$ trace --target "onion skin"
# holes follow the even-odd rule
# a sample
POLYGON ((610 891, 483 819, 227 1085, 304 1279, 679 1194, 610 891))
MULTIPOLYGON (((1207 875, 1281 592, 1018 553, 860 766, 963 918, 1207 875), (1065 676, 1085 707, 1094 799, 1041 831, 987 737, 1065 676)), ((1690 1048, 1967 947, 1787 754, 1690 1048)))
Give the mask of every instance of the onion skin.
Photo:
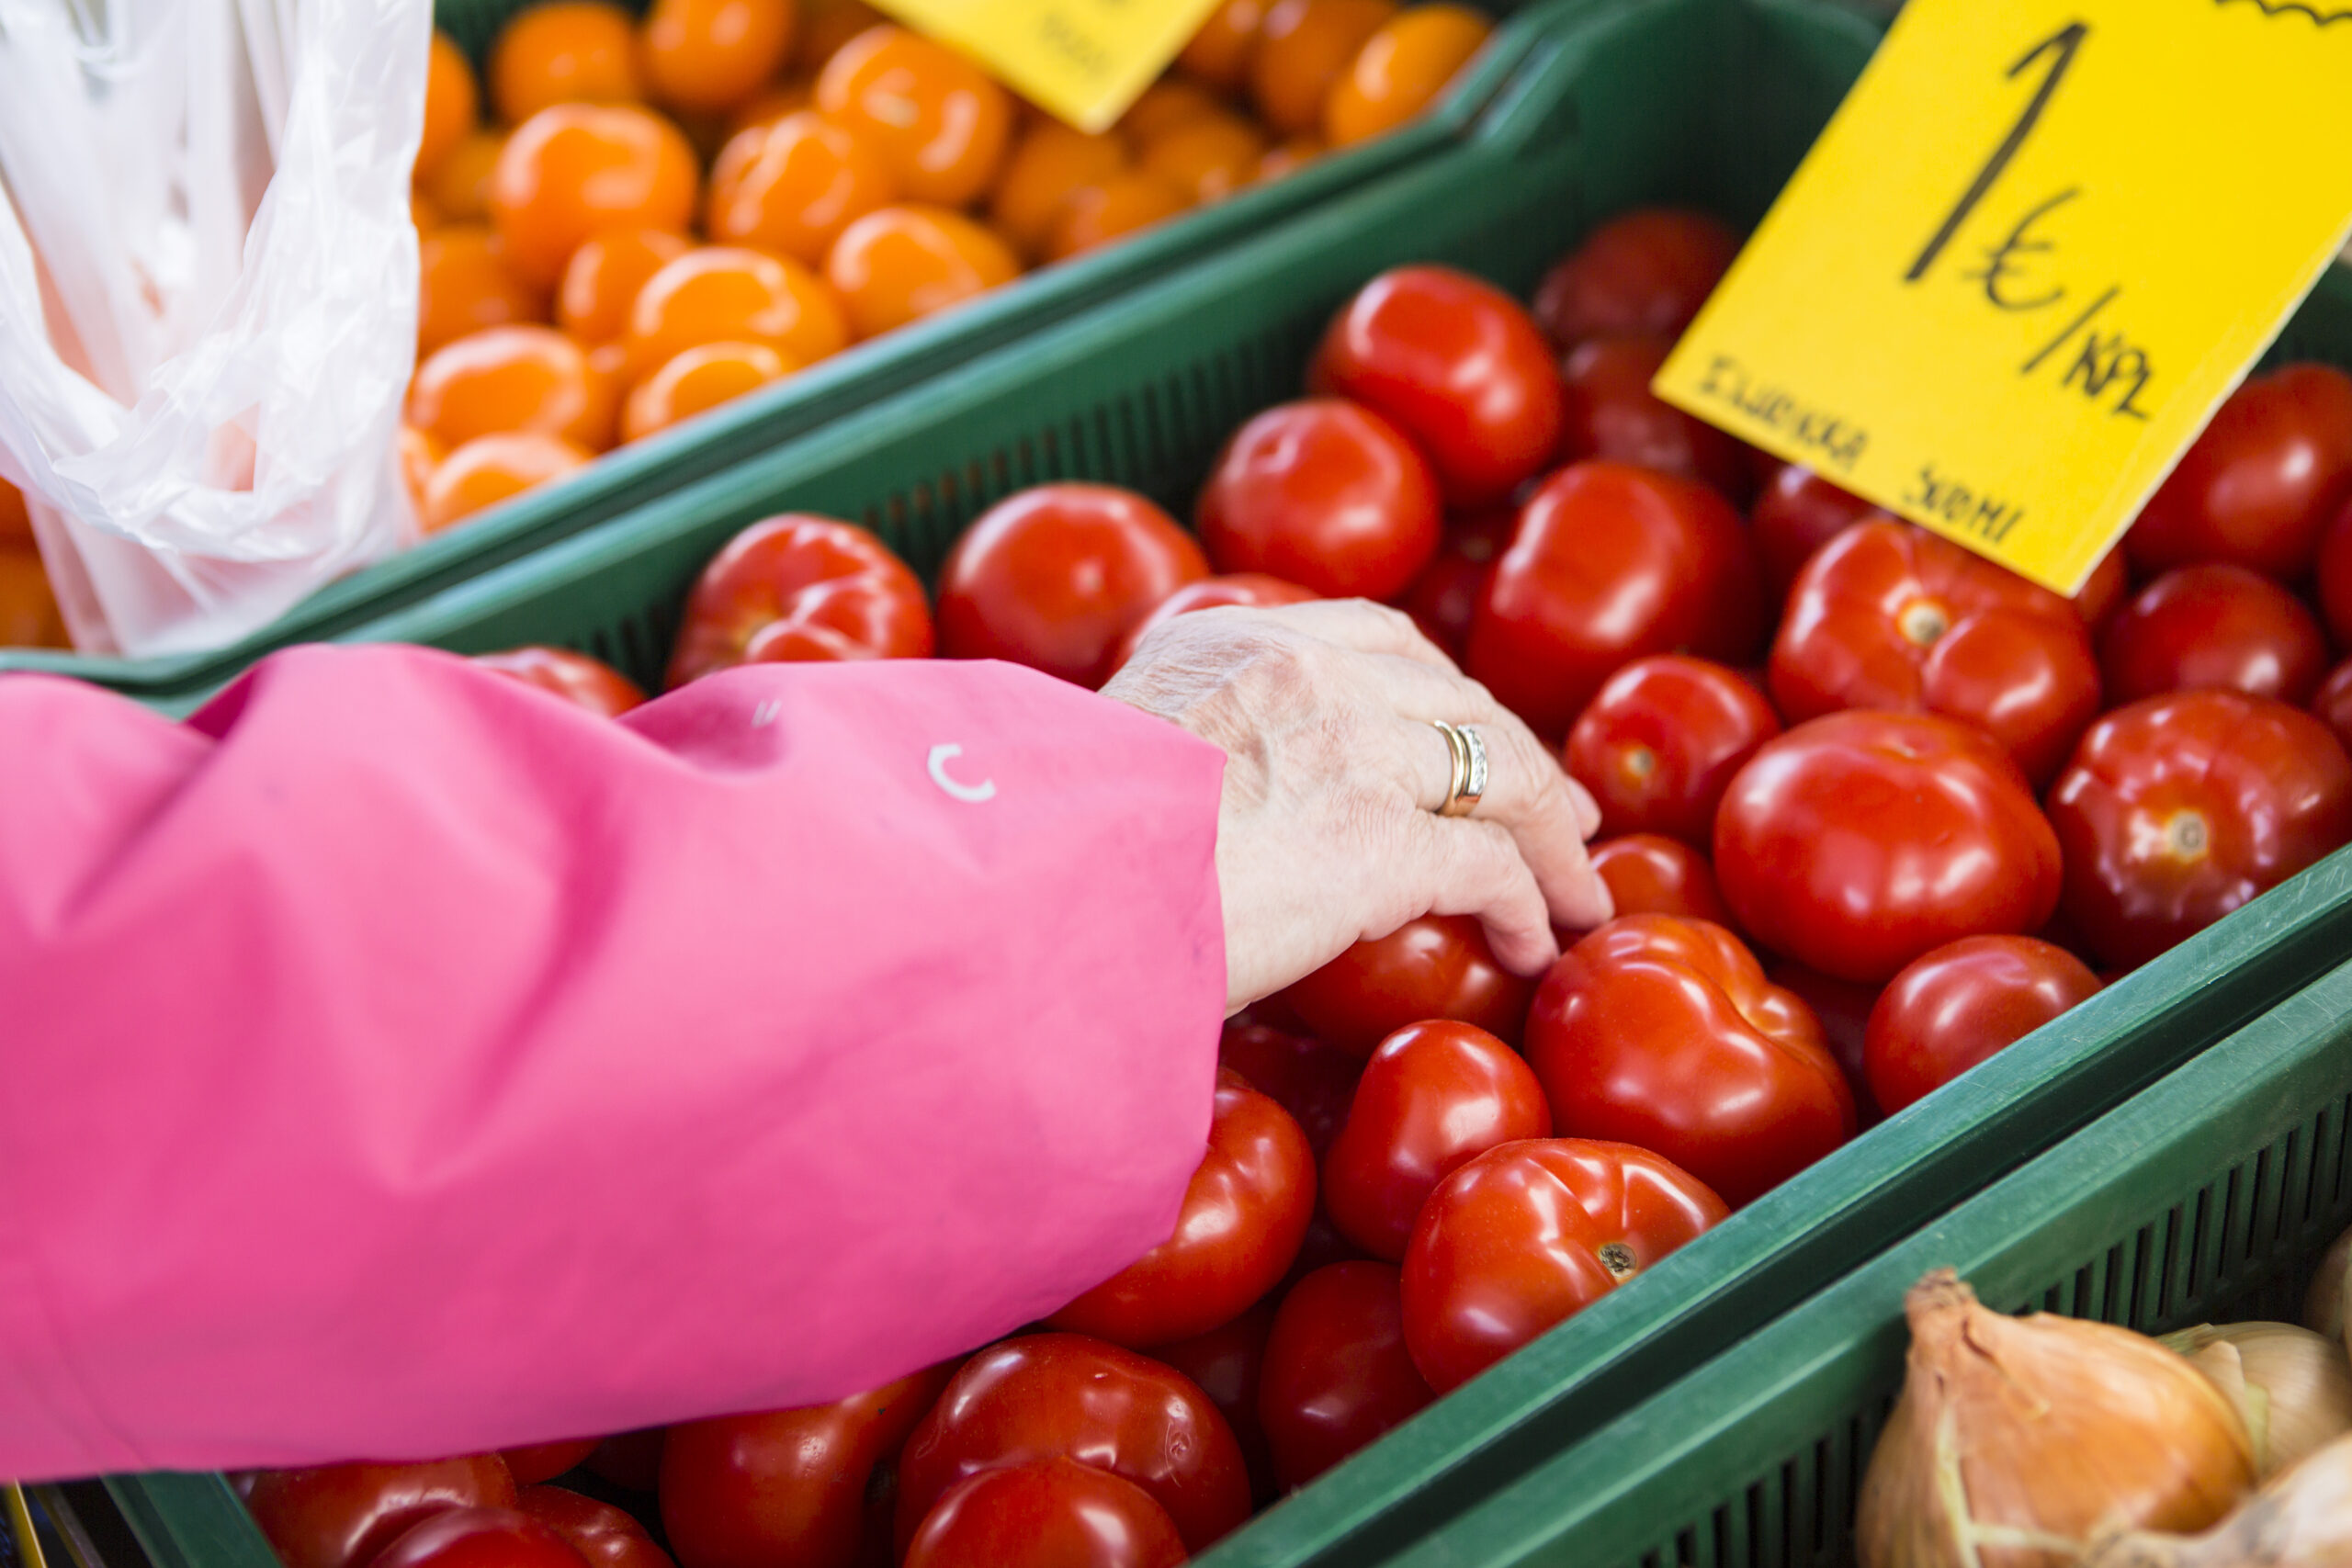
POLYGON ((2238 1404, 2254 1441, 2259 1475, 2264 1481, 2352 1430, 2352 1365, 2340 1343, 2316 1332, 2289 1324, 2253 1322, 2219 1326, 2202 1325, 2165 1337, 2162 1343, 2191 1359, 2238 1404), (2214 1359, 2224 1352, 2229 1363, 2220 1376, 2214 1359))
POLYGON ((1904 1388, 1865 1477, 1856 1532, 1860 1568, 2073 1568, 2091 1537, 2111 1529, 2201 1531, 2222 1519, 2254 1485, 2256 1458, 2238 1409, 2188 1359, 2132 1330, 2042 1314, 2018 1320, 1984 1308, 1951 1269, 1925 1277, 1905 1300, 1912 1337, 1904 1388))
POLYGON ((2352 1268, 2352 1229, 2338 1236, 2321 1259, 2308 1291, 2304 1306, 2303 1325, 2352 1350, 2352 1342, 2346 1341, 2345 1314, 2346 1270, 2352 1268))
POLYGON ((2097 1541, 2080 1568, 2352 1568, 2352 1437, 2336 1439, 2280 1473, 2220 1526, 2199 1536, 2136 1531, 2117 1532, 2097 1541))

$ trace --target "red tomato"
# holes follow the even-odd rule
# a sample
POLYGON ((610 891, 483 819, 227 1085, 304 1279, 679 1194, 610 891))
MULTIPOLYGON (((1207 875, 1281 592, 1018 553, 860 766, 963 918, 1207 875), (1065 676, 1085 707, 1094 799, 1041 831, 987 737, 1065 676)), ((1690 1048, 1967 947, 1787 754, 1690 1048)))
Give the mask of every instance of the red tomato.
POLYGON ((2050 815, 2065 856, 2064 910, 2098 960, 2128 968, 2152 959, 2352 839, 2352 762, 2324 724, 2280 703, 2232 692, 2191 692, 2149 698, 2108 714, 2091 728, 2049 794, 2050 815))
POLYGON ((1737 254, 1739 240, 1725 225, 1703 213, 1655 208, 1628 212, 1602 225, 1545 275, 1534 296, 1533 314, 1556 344, 1566 349, 1596 335, 1634 333, 1679 336, 1737 254))
MULTIPOLYGON (((528 646, 501 652, 473 656, 472 661, 539 688, 599 716, 612 718, 643 703, 646 694, 620 672, 587 655, 569 649, 544 646, 528 646)), ((531 1481, 549 1479, 547 1475, 518 1476, 518 1480, 531 1481)), ((594 1445, 592 1439, 582 1449, 582 1457, 594 1445)))
POLYGON ((2267 578, 2240 567, 2217 563, 2177 569, 2149 582, 2110 623, 2102 639, 2101 660, 2109 701, 2117 706, 2169 691, 2236 690, 2300 705, 2312 698, 2330 660, 2326 639, 2315 617, 2295 596, 2267 578))
POLYGON ((1318 1163, 1345 1121, 1363 1064, 1363 1058, 1316 1039, 1263 1024, 1228 1021, 1222 1035, 1219 1065, 1236 1072, 1289 1112, 1299 1126, 1318 1163))
POLYGON ((907 1541, 946 1489, 968 1474, 1007 1464, 1064 1456, 1114 1472, 1144 1488, 1169 1512, 1189 1549, 1197 1552, 1243 1521, 1250 1510, 1249 1484, 1241 1454, 1221 1414, 1194 1383, 1165 1365, 1115 1346, 1074 1334, 1039 1334, 1002 1341, 970 1357, 909 1440, 899 1463, 899 1538, 907 1541))
POLYGON ((535 1484, 523 1487, 518 1494, 515 1508, 559 1532, 593 1568, 674 1568, 673 1561, 633 1516, 619 1508, 557 1485, 535 1484))
POLYGON ((1362 1059, 1388 1035, 1410 1022, 1443 1018, 1472 1023, 1510 1043, 1519 1039, 1534 983, 1505 970, 1496 960, 1476 917, 1430 915, 1419 918, 1383 938, 1361 942, 1282 994, 1304 1024, 1320 1039, 1362 1059))
POLYGON ((615 1434, 603 1439, 585 1462, 592 1473, 615 1485, 629 1491, 650 1492, 656 1488, 667 1429, 651 1427, 615 1434))
POLYGON ((1742 929, 1814 968, 1849 981, 1879 983, 1929 949, 1967 935, 2037 931, 2056 904, 2061 874, 2058 840, 2007 753, 1980 731, 1938 716, 1851 710, 1808 721, 1767 744, 1731 784, 1718 815, 1713 862, 1718 882, 1742 929))
POLYGON ((688 597, 666 680, 672 689, 719 669, 759 660, 845 660, 881 657, 927 657, 933 649, 933 631, 922 584, 908 567, 874 536, 849 524, 806 514, 788 513, 753 524, 734 536, 707 565, 688 597))
POLYGON ((582 1464, 601 1440, 592 1438, 503 1450, 502 1455, 517 1486, 528 1486, 551 1480, 582 1464))
POLYGON ((1259 1405, 1281 1487, 1300 1487, 1426 1406, 1435 1396, 1415 1366, 1404 1339, 1399 1269, 1384 1262, 1354 1261, 1335 1263, 1305 1277, 1283 1298, 1268 1343, 1259 1405))
POLYGON ((2120 609, 2129 592, 2130 581, 2125 552, 2120 546, 2109 549, 2072 600, 2086 626, 2095 634, 2101 632, 2113 615, 2120 609))
POLYGON ((1309 399, 1268 409, 1244 424, 1224 447, 1196 502, 1195 522, 1210 558, 1223 572, 1264 572, 1299 584, 1322 596, 1386 599, 1405 590, 1436 551, 1442 529, 1436 479, 1426 459, 1395 425, 1368 409, 1337 399, 1309 399))
POLYGON ((2308 572, 2331 513, 2352 491, 2352 378, 2329 366, 2299 363, 2246 381, 2229 397, 2134 523, 2124 542, 2133 566, 2144 574, 2212 560, 2233 563, 2286 581, 2308 572))
POLYGON ((1851 1093, 1808 1008, 1793 995, 1770 984, 1751 953, 1722 926, 1668 916, 1622 916, 1569 948, 1544 980, 1529 1020, 1528 1055, 1564 1134, 1650 1148, 1702 1180, 1734 1206, 1745 1205, 1852 1137, 1856 1120, 1851 1093))
POLYGON ((1236 1317, 1277 1283, 1293 1262, 1313 1212, 1317 1185, 1313 1153, 1298 1125, 1281 1106, 1230 1070, 1220 1069, 1207 1151, 1193 1177, 1172 1236, 1049 1317, 1048 1325, 1139 1348, 1200 1335, 1236 1317))
POLYGON ((246 1498, 247 1507, 286 1568, 363 1568, 397 1538, 421 1520, 450 1508, 511 1506, 516 1489, 503 1461, 494 1453, 406 1464, 346 1464, 256 1472, 246 1498))
POLYGON ((1889 519, 1864 521, 1838 535, 1801 570, 1788 596, 1786 615, 1771 652, 1770 677, 1775 704, 1792 723, 1847 708, 1934 712, 1973 725, 2002 744, 2030 780, 2039 784, 2053 774, 2100 705, 2099 669, 2079 615, 2069 602, 1928 531, 1889 519))
POLYGON ((1781 726, 1771 706, 1745 676, 1718 663, 1666 653, 1634 660, 1613 673, 1576 721, 1563 756, 1568 772, 1587 787, 1600 808, 1603 833, 1661 833, 1702 845, 1710 842, 1716 807, 1731 778, 1765 741, 1781 733, 1781 726))
POLYGON ((1271 1453, 1258 1407, 1265 1350, 1274 1318, 1274 1299, 1279 1288, 1232 1321, 1205 1334, 1156 1348, 1154 1357, 1191 1379, 1225 1416, 1245 1459, 1254 1500, 1261 1507, 1279 1495, 1271 1453))
POLYGON ((538 1520, 508 1506, 462 1506, 442 1510, 413 1525, 374 1558, 375 1568, 582 1568, 585 1561, 560 1533, 538 1520))
POLYGON ((1634 657, 1677 650, 1737 663, 1753 652, 1763 625, 1754 551, 1737 515, 1721 496, 1702 484, 1623 464, 1593 460, 1571 465, 1548 478, 1525 503, 1513 538, 1475 615, 1468 648, 1467 671, 1544 735, 1560 737, 1612 672, 1634 657))
POLYGON ((1851 525, 1875 513, 1883 516, 1871 503, 1841 489, 1805 466, 1783 464, 1762 487, 1752 506, 1750 517, 1752 532, 1772 603, 1781 605, 1801 569, 1822 547, 1851 525))
POLYGON ((1553 1121, 1534 1073, 1510 1047, 1485 1030, 1451 1021, 1438 1020, 1407 1026, 1384 1041, 1366 1063, 1346 1121, 1324 1162, 1323 1201, 1341 1235, 1375 1258, 1401 1261, 1420 1207, 1443 1177, 1476 1155, 1505 1142, 1550 1135, 1553 1121))
POLYGON ((1704 1183, 1663 1157, 1629 1145, 1559 1137, 1500 1145, 1455 1170, 1434 1192, 1419 1219, 1401 1274, 1405 1338, 1414 1364, 1436 1393, 1447 1393, 1727 1217, 1727 1207, 1704 1183))
POLYGON ((767 1568, 787 1561, 799 1568, 851 1568, 859 1562, 868 1524, 866 1499, 876 1471, 888 1466, 948 1382, 949 1367, 934 1367, 831 1404, 726 1416, 673 1427, 662 1459, 659 1491, 664 1529, 683 1568, 767 1568))
POLYGON ((1146 1490, 1111 1472, 1057 1457, 1002 1466, 967 1476, 944 1492, 915 1533, 903 1560, 903 1568, 1173 1568, 1188 1560, 1184 1542, 1166 1509, 1146 1490))
POLYGON ((2352 502, 2341 507, 2324 535, 2317 560, 2317 596, 2329 629, 2339 646, 2352 647, 2352 502))
POLYGON ((1703 919, 1728 927, 1734 923, 1706 857, 1685 841, 1656 834, 1635 833, 1603 840, 1591 846, 1591 864, 1610 893, 1614 914, 1663 914, 1703 919))
POLYGON ((1204 609, 1227 606, 1271 607, 1314 601, 1317 596, 1306 588, 1256 572, 1203 578, 1180 588, 1160 602, 1124 637, 1114 658, 1113 671, 1125 666, 1146 636, 1180 615, 1204 609))
POLYGON ((1007 498, 977 519, 956 545, 941 571, 938 605, 941 650, 950 658, 997 658, 1022 663, 1093 689, 1109 677, 1125 636, 1175 590, 1209 575, 1200 547, 1162 511, 1141 495, 1110 486, 1068 482, 1035 487, 1007 498))
POLYGON ((2323 682, 2309 705, 2312 712, 2328 726, 2348 752, 2352 752, 2352 660, 2348 660, 2335 667, 2323 682))
POLYGON ((1507 548, 1517 520, 1517 509, 1507 505, 1486 508, 1449 521, 1437 553, 1396 603, 1405 610, 1430 640, 1458 660, 1465 651, 1471 622, 1501 552, 1507 548))
POLYGON ((1671 339, 1636 336, 1591 338, 1570 350, 1563 369, 1566 412, 1561 452, 1567 459, 1599 457, 1632 464, 1702 481, 1735 499, 1747 495, 1751 470, 1743 443, 1654 396, 1649 386, 1671 347, 1671 339))
POLYGON ((2022 935, 1969 937, 1934 950, 1910 964, 1892 980, 1871 1011, 1866 1037, 1866 1066, 1874 1099, 1891 1115, 2089 998, 2100 988, 2097 976, 2073 954, 2052 944, 2022 935))
POLYGON ((1858 1128, 1866 1129, 1884 1119, 1871 1094, 1864 1060, 1868 1021, 1882 987, 1845 981, 1785 959, 1767 966, 1767 977, 1775 985, 1792 993, 1813 1011, 1826 1044, 1846 1077, 1856 1102, 1858 1128))
POLYGON ((1374 278, 1335 316, 1310 366, 1308 386, 1317 395, 1348 398, 1377 412, 1405 434, 1429 460, 1448 505, 1467 506, 1501 501, 1551 461, 1559 443, 1563 411, 1560 378, 1542 331, 1520 303, 1490 284, 1448 267, 1420 265, 1395 268, 1374 278))

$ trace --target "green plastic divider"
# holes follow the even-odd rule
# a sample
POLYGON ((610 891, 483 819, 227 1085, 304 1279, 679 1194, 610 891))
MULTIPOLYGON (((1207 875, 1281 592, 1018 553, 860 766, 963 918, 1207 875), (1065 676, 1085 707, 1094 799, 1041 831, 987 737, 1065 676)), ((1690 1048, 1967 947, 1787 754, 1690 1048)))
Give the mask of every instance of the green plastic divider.
POLYGON ((2352 964, 2347 964, 1792 1311, 1593 1430, 1477 1506, 1416 1538, 1393 1538, 1382 1561, 1419 1568, 1576 1562, 1579 1568, 1811 1568, 1849 1562, 1858 1485, 1904 1374, 1904 1292, 1931 1268, 1955 1267, 1987 1304, 2004 1310, 2040 1308, 2160 1333, 2193 1324, 2264 1318, 2294 1321, 2316 1258, 2352 1217, 2352 964))
MULTIPOLYGON (((1504 17, 1481 55, 1427 113, 1392 133, 1317 161, 1290 176, 1178 217, 1097 252, 1033 273, 964 307, 869 342, 662 434, 612 452, 579 473, 530 492, 318 591, 266 628, 215 652, 135 659, 0 648, 0 672, 25 669, 75 676, 179 712, 270 651, 300 642, 325 639, 605 520, 630 514, 684 484, 721 472, 822 428, 849 412, 919 386, 945 368, 1018 344, 1045 326, 1131 290, 1194 258, 1217 253, 1373 179, 1442 156, 1467 132, 1540 36, 1587 7, 1590 0, 1472 0, 1504 17)), ((435 13, 479 58, 501 23, 526 0, 441 0, 435 13)))

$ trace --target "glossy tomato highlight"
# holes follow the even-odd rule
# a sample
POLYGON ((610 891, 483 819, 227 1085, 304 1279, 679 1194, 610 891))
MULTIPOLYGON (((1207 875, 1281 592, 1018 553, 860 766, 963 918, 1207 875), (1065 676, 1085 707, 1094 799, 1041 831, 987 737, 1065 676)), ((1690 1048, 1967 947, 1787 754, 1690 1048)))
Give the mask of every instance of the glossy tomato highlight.
POLYGON ((967 1476, 948 1488, 918 1528, 905 1553, 901 1568, 1173 1568, 1188 1560, 1184 1542, 1166 1509, 1146 1490, 1114 1473, 1060 1456, 994 1467, 967 1476))
POLYGON ((1568 459, 1601 457, 1698 479, 1737 501, 1750 490, 1749 450, 1737 439, 1657 398, 1649 388, 1673 344, 1667 337, 1593 337, 1570 351, 1562 369, 1566 408, 1560 453, 1568 459))
POLYGON ((1147 636, 1178 615, 1200 610, 1230 606, 1263 608, 1314 601, 1318 595, 1295 584, 1259 572, 1205 577, 1179 588, 1158 604, 1124 637, 1113 669, 1123 668, 1147 636))
POLYGON ((1533 313, 1556 344, 1565 349, 1600 335, 1645 333, 1676 338, 1688 327, 1738 252, 1739 241, 1728 227, 1709 215, 1686 209, 1645 208, 1607 220, 1543 277, 1534 298, 1533 313))
POLYGON ((540 1520, 507 1506, 462 1506, 440 1511, 411 1527, 373 1558, 375 1568, 582 1568, 585 1561, 561 1534, 540 1520))
POLYGON ((2071 953, 2025 935, 1968 937, 1922 955, 1892 980, 1871 1012, 1864 1049, 1871 1095, 1890 1115, 2093 996, 2101 987, 2096 976, 2071 953))
POLYGON ((1404 1338, 1399 1269, 1389 1263, 1349 1260, 1320 1269, 1303 1279, 1283 1298, 1267 1346, 1259 1411, 1282 1487, 1300 1487, 1427 1405, 1435 1395, 1414 1364, 1404 1338))
POLYGON ((1782 727, 1771 705, 1746 676, 1719 663, 1666 653, 1634 660, 1613 673, 1577 719, 1563 755, 1568 772, 1589 791, 1600 809, 1603 833, 1659 833, 1701 845, 1711 843, 1716 807, 1733 775, 1782 727))
POLYGON ((1293 581, 1322 596, 1386 599, 1404 590, 1436 551, 1442 529, 1436 477, 1425 457, 1396 426, 1369 409, 1340 399, 1317 398, 1280 405, 1252 417, 1227 441, 1196 502, 1195 520, 1203 544, 1220 572, 1261 572, 1293 581))
POLYGON ((1730 928, 1734 920, 1705 857, 1685 841, 1657 834, 1635 833, 1600 840, 1590 846, 1591 865, 1608 891, 1614 915, 1659 914, 1702 919, 1730 928))
POLYGON ((2290 581, 2308 571, 2330 515, 2352 492, 2352 377, 2328 365, 2296 364, 2249 379, 2230 395, 2143 510, 2123 540, 2132 564, 2145 574, 2203 562, 2228 562, 2290 581))
POLYGON ((878 538, 853 525, 808 514, 789 513, 753 524, 731 539, 705 568, 689 596, 667 676, 672 688, 733 664, 771 660, 838 660, 884 657, 925 657, 933 649, 933 629, 921 581, 878 538))
POLYGON ((633 1516, 621 1509, 553 1484, 532 1484, 519 1489, 515 1508, 558 1531, 593 1568, 674 1568, 674 1562, 633 1516))
POLYGON ((434 1515, 454 1508, 510 1508, 516 1495, 510 1472, 496 1453, 404 1464, 358 1463, 258 1472, 245 1495, 246 1506, 286 1568, 366 1568, 381 1551, 414 1525, 434 1515))
POLYGON ((2211 562, 2168 571, 2147 585, 2110 621, 2102 639, 2101 652, 2108 702, 2116 706, 2174 690, 2235 690, 2299 705, 2310 700, 2327 669, 2330 649, 2316 618, 2293 594, 2268 579, 2241 567, 2211 562))
POLYGON ((1281 995, 1317 1037, 1363 1058, 1385 1037, 1413 1021, 1450 1018, 1476 1025, 1509 1043, 1519 1040, 1534 983, 1504 969, 1495 958, 1476 917, 1426 915, 1384 937, 1360 942, 1281 995))

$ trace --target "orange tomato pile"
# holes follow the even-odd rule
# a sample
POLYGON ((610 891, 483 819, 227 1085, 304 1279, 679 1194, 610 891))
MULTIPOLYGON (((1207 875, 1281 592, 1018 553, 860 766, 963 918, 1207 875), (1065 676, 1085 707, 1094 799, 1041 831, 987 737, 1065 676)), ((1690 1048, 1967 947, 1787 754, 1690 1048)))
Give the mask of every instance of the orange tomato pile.
POLYGON ((516 14, 490 51, 486 96, 458 45, 435 34, 413 203, 422 242, 417 368, 402 429, 404 469, 425 529, 439 530, 538 483, 890 330, 958 305, 1036 266, 1071 256, 1396 126, 1426 106, 1487 36, 1483 15, 1450 2, 1400 8, 1390 0, 1227 0, 1160 82, 1109 132, 1084 135, 1027 107, 960 54, 883 19, 858 0, 656 0, 640 21, 606 0, 546 0, 516 14))

